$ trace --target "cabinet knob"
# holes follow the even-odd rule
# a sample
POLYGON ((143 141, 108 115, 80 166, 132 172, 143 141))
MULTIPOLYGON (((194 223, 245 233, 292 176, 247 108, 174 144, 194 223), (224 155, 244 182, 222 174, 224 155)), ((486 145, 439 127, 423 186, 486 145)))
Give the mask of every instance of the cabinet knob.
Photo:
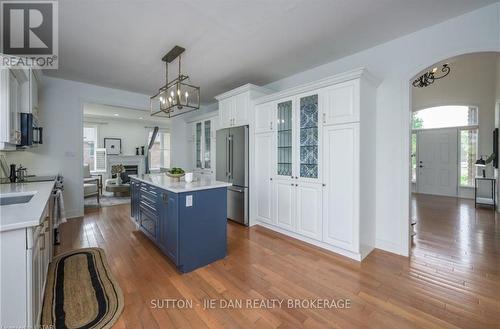
POLYGON ((292 184, 291 182, 291 186, 294 186, 293 182, 292 184))
POLYGON ((296 184, 294 185, 297 187, 300 185, 296 184))
POLYGON ((327 185, 323 183, 322 186, 325 187, 327 185))
POLYGON ((270 178, 270 181, 274 180, 272 179, 274 178, 270 178))

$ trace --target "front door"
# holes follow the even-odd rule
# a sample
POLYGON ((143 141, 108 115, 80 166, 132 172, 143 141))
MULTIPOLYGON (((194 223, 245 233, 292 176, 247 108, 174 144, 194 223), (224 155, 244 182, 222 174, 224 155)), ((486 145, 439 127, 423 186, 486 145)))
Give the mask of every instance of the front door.
POLYGON ((455 128, 441 129, 422 130, 417 133, 417 169, 418 175, 417 180, 418 192, 424 194, 428 194, 450 196, 457 196, 458 174, 458 130, 455 128))

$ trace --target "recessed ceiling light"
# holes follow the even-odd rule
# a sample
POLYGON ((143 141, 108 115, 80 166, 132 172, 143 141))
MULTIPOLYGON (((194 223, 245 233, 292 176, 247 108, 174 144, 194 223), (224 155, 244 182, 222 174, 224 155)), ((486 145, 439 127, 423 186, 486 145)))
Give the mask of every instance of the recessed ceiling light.
POLYGON ((140 117, 138 118, 142 120, 143 118, 144 117, 140 117))
POLYGON ((114 116, 119 116, 119 114, 115 113, 114 116))

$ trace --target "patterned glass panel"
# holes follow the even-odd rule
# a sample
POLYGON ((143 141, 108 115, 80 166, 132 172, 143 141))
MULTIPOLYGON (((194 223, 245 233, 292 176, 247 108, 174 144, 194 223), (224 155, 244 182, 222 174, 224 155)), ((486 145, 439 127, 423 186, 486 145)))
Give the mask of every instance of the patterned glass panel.
POLYGON ((196 159, 196 168, 200 168, 202 167, 201 156, 201 133, 202 127, 201 123, 196 123, 195 141, 196 159))
POLYGON ((300 99, 300 177, 309 178, 318 178, 318 95, 311 95, 300 99))
POLYGON ((277 174, 284 176, 292 176, 292 101, 287 101, 282 103, 279 103, 277 107, 278 113, 277 133, 278 137, 277 149, 278 155, 277 174))
POLYGON ((211 159, 210 161, 211 155, 210 157, 211 151, 211 120, 210 122, 209 120, 204 122, 204 168, 207 169, 211 168, 211 159))

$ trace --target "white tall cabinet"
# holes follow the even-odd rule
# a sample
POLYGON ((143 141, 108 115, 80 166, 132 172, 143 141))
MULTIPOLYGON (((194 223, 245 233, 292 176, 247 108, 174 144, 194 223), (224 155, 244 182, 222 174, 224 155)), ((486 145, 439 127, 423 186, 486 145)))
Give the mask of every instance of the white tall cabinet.
POLYGON ((254 179, 256 193, 251 201, 251 224, 258 224, 358 260, 362 260, 375 247, 375 170, 374 165, 375 153, 375 100, 376 82, 365 70, 359 69, 302 86, 261 97, 255 101, 255 154, 252 174, 254 179))

